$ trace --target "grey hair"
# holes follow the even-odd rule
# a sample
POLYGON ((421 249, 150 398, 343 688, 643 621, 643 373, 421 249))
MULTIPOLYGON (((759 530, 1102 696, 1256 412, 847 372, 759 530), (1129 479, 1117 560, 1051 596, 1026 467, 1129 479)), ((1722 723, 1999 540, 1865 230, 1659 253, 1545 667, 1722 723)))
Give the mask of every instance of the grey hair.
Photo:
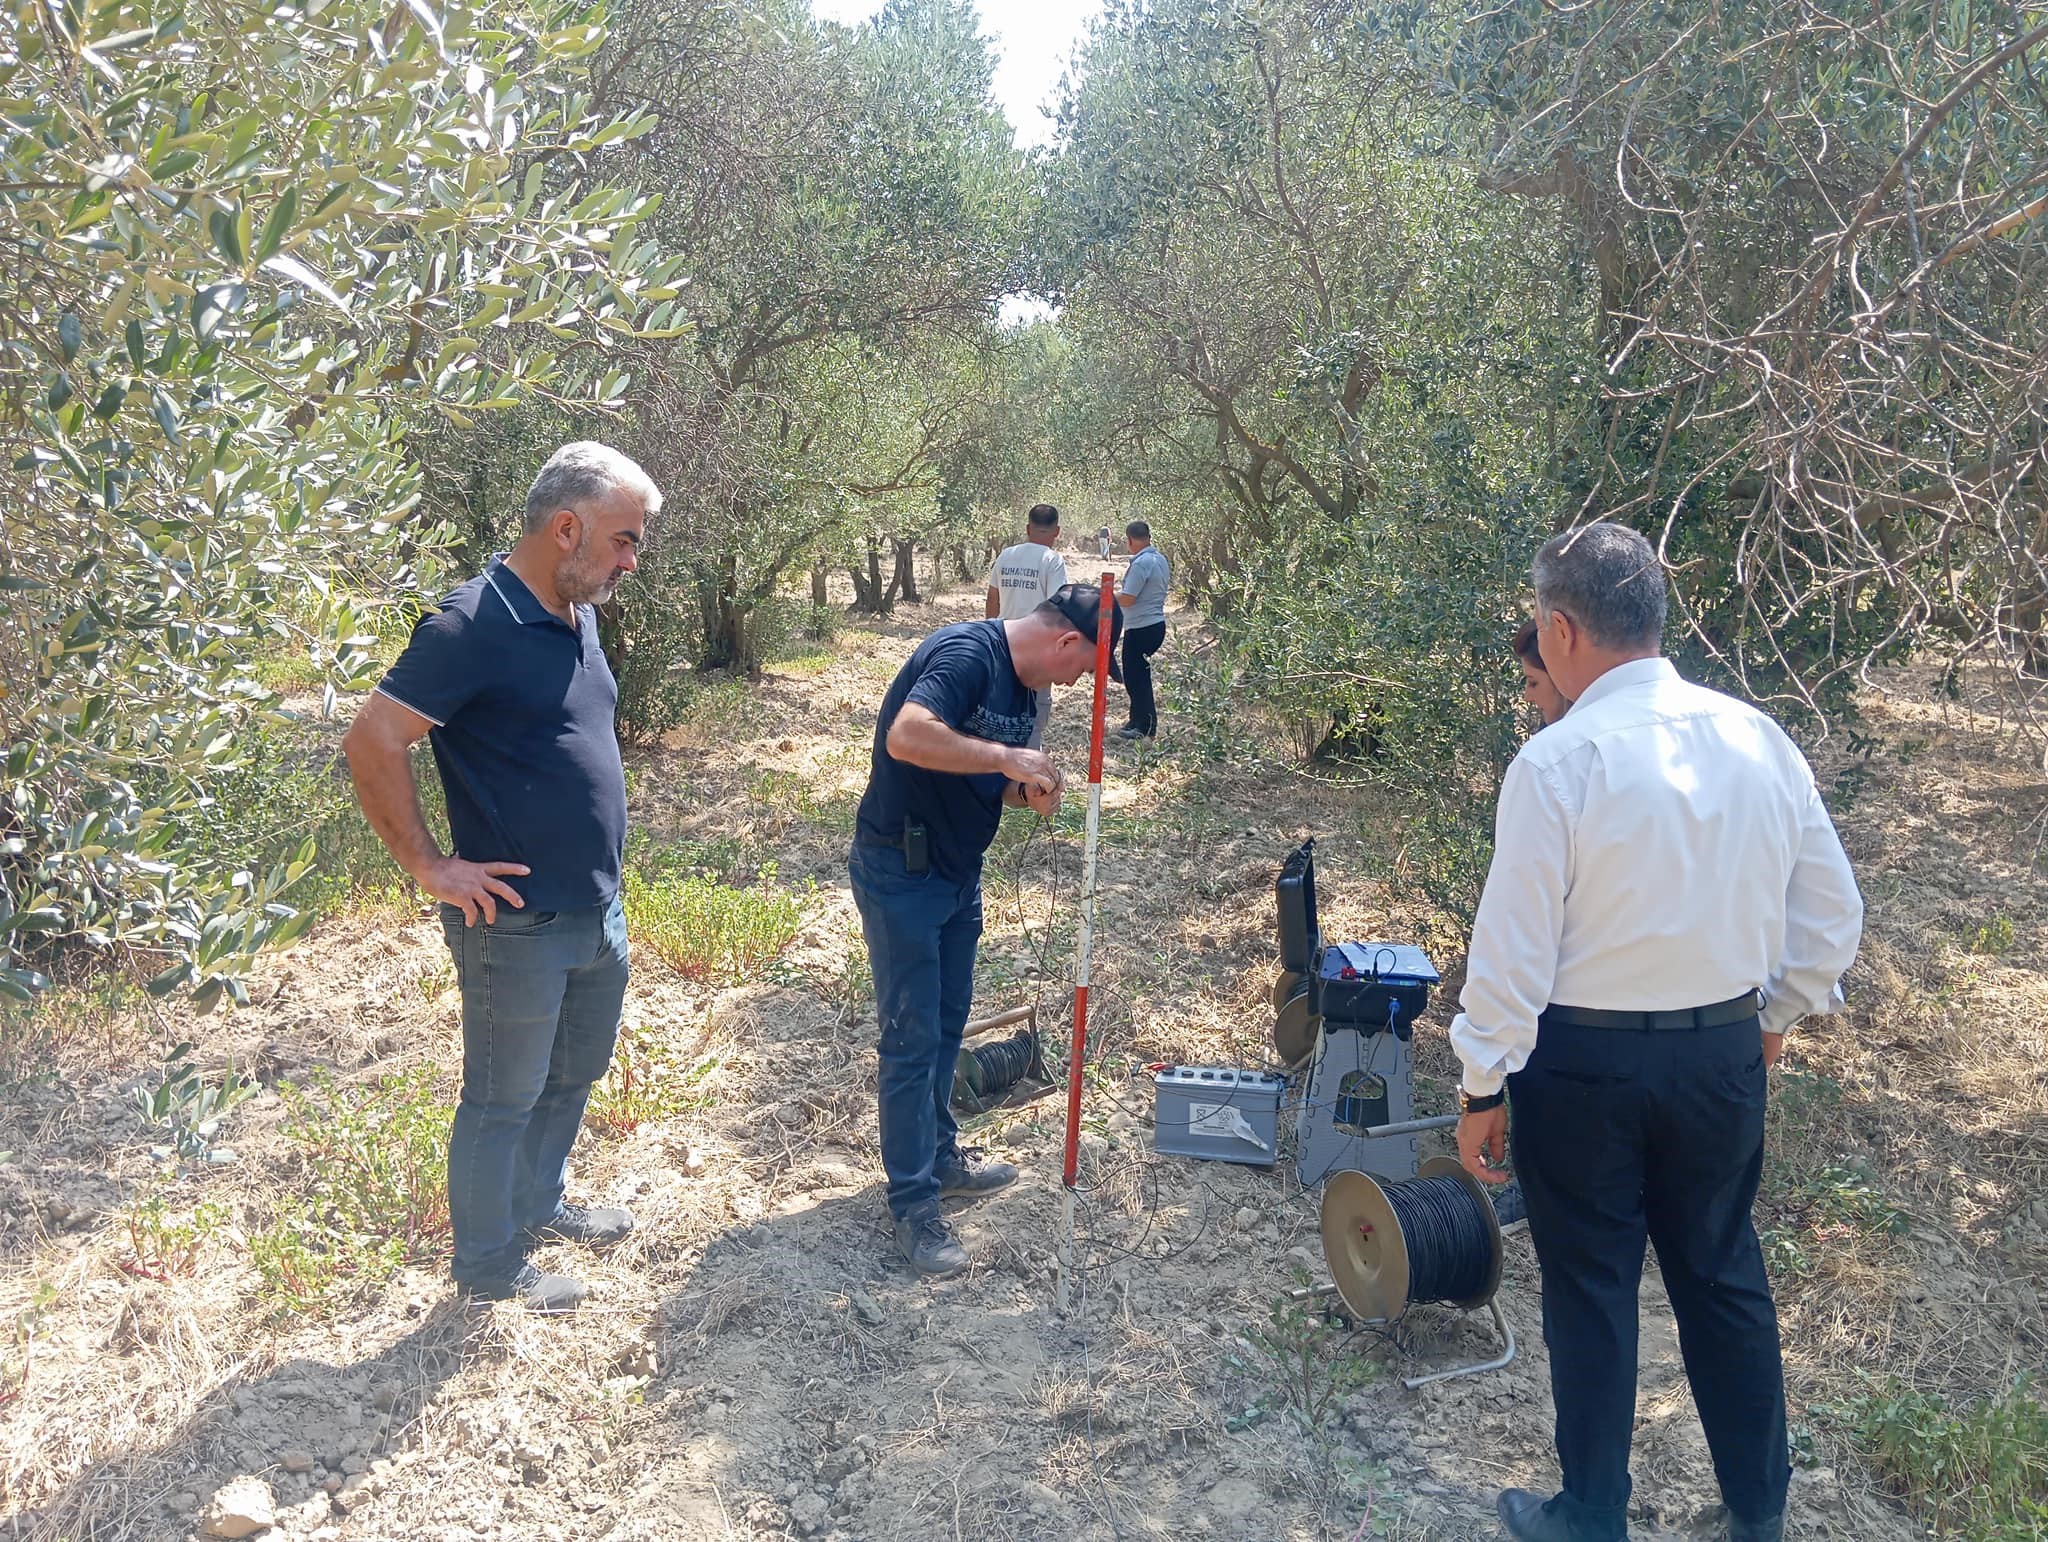
POLYGON ((663 495, 646 471, 632 457, 596 441, 574 441, 561 446, 547 461, 529 488, 525 507, 524 528, 528 533, 540 529, 554 512, 563 508, 578 509, 619 489, 629 490, 640 498, 647 517, 659 513, 663 495))
POLYGON ((1545 616, 1561 609, 1577 623, 1595 644, 1612 650, 1659 646, 1667 614, 1667 587, 1662 565, 1647 539, 1633 528, 1603 520, 1554 537, 1539 550, 1531 566, 1538 607, 1545 616))

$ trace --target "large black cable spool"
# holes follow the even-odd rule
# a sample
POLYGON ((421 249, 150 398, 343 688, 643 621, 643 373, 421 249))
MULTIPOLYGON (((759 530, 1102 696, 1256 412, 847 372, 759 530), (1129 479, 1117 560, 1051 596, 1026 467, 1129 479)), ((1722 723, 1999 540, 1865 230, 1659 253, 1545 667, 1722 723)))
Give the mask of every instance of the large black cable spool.
POLYGON ((1393 1321, 1413 1305, 1437 1300, 1470 1310, 1487 1304, 1499 1287, 1504 1257, 1499 1223, 1485 1189, 1455 1158, 1440 1156, 1424 1162, 1416 1179, 1383 1184, 1366 1173, 1345 1170, 1330 1176, 1321 1204, 1321 1229, 1326 1263, 1341 1299, 1354 1316, 1364 1321, 1393 1321))

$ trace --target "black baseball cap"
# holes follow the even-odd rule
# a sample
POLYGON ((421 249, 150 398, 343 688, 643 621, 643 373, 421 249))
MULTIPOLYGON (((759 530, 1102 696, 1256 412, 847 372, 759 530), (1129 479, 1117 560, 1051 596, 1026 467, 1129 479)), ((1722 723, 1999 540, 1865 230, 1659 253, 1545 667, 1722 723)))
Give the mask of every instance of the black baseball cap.
MULTIPOLYGON (((1055 611, 1075 630, 1091 641, 1097 636, 1101 606, 1101 590, 1098 584, 1070 583, 1061 587, 1041 603, 1041 609, 1049 608, 1055 611)), ((1112 597, 1111 612, 1110 644, 1113 649, 1119 640, 1123 624, 1122 608, 1112 597)))

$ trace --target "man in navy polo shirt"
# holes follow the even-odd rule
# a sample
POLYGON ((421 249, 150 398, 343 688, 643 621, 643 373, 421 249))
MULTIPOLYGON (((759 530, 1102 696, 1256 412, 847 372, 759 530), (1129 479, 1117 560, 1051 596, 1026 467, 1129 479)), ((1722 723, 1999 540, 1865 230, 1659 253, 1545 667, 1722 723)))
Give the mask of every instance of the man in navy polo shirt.
MULTIPOLYGON (((964 622, 940 629, 918 647, 884 696, 873 741, 870 781, 861 802, 848 869, 870 956, 880 1022, 879 1107, 881 1151, 898 1248, 919 1272, 936 1276, 958 1273, 969 1261, 940 1215, 942 1197, 976 1197, 1015 1181, 1015 1167, 980 1161, 976 1152, 958 1147, 950 1103, 955 1065, 972 999, 975 954, 982 927, 981 868, 1005 807, 1028 807, 1048 817, 1059 807, 1062 778, 1046 753, 1031 747, 1039 692, 1076 681, 1094 668, 1100 594, 1093 586, 1067 584, 1022 617, 964 622)), ((1112 612, 1112 647, 1123 618, 1112 612)))
POLYGON ((571 1311, 587 1292, 581 1281, 540 1271, 526 1257, 540 1239, 608 1246, 631 1232, 631 1214, 564 1203, 565 1168, 593 1085, 608 1069, 629 969, 620 884, 626 817, 624 771, 614 725, 618 688, 599 644, 594 611, 635 567, 646 521, 660 509, 661 493, 635 461, 601 444, 580 441, 558 449, 529 488, 521 540, 419 622, 406 649, 359 712, 343 743, 363 810, 396 860, 440 906, 463 997, 464 1072, 448 1157, 455 1280, 474 1297, 517 1300, 540 1312, 571 1311), (408 750, 428 736, 444 789, 454 853, 443 854, 422 820, 408 750))

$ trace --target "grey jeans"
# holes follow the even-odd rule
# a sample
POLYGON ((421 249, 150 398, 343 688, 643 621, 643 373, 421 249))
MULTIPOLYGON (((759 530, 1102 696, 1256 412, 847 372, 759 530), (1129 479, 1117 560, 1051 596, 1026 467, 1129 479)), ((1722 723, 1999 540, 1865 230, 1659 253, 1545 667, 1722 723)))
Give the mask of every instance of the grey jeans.
POLYGON ((460 909, 443 905, 442 920, 461 986, 464 1046, 463 1080, 450 1143, 449 1182, 457 1281, 504 1279, 519 1267, 526 1250, 525 1233, 550 1221, 561 1205, 566 1167, 594 1083, 604 1075, 613 1054, 630 964, 622 904, 616 897, 609 906, 558 912, 498 908, 496 923, 466 926, 460 909))

